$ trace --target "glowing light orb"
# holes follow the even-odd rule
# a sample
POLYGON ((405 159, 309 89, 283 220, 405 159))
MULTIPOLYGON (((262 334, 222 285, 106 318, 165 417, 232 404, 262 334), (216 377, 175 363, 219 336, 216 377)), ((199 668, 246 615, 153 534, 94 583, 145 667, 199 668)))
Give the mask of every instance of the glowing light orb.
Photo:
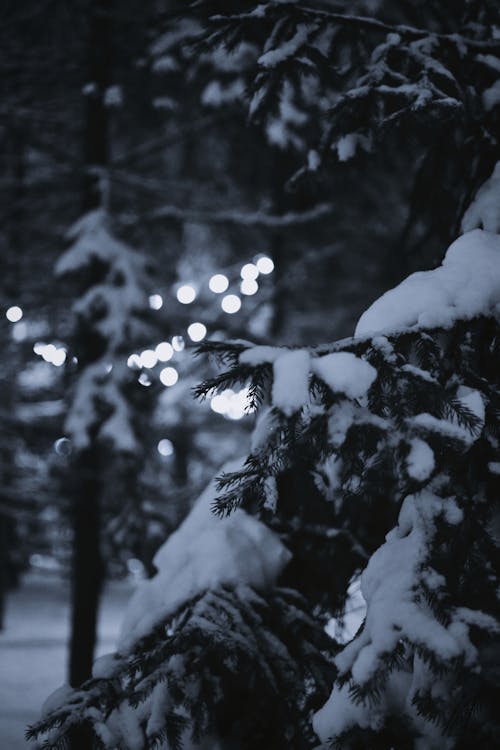
POLYGON ((241 299, 237 295, 231 294, 224 297, 221 302, 221 306, 223 311, 229 314, 233 314, 239 311, 241 307, 241 299))
POLYGON ((176 294, 178 301, 183 304, 190 304, 195 300, 196 296, 196 291, 194 287, 190 285, 186 284, 179 287, 176 294))
POLYGON ((254 295, 258 291, 259 287, 258 283, 253 279, 244 279, 240 285, 240 290, 242 294, 249 296, 254 295))
POLYGON ((174 350, 172 345, 168 342, 161 342, 156 346, 155 350, 157 358, 161 362, 167 362, 172 358, 174 354, 174 350))
POLYGON ((21 320, 23 313, 22 309, 18 306, 12 306, 7 309, 5 314, 9 322, 15 323, 21 320))
POLYGON ((127 366, 132 369, 141 369, 141 360, 139 355, 135 353, 129 356, 127 360, 127 366))
POLYGON ((159 294, 153 294, 149 296, 149 304, 150 308, 154 310, 158 310, 162 308, 163 304, 163 299, 161 295, 159 294))
POLYGON ((255 280, 259 274, 259 270, 258 266, 252 263, 246 263, 241 269, 240 274, 242 279, 255 280))
POLYGON ((176 369, 172 367, 167 367, 162 369, 159 376, 161 383, 167 387, 173 386, 178 380, 178 373, 176 369))
POLYGON ((215 274, 210 278, 209 283, 209 287, 212 292, 218 294, 222 293, 226 291, 229 285, 229 280, 225 275, 221 274, 215 274))
POLYGON ((141 373, 140 377, 139 375, 138 381, 142 386, 147 387, 151 386, 152 382, 149 376, 145 373, 141 373))
POLYGON ((150 349, 148 349, 143 351, 140 355, 140 362, 141 366, 145 368, 150 369, 154 368, 158 362, 158 357, 155 351, 150 349))
POLYGON ((67 355, 65 350, 59 347, 54 353, 52 357, 52 364, 58 367, 62 366, 66 360, 67 355))
POLYGON ((66 437, 61 437, 54 442, 54 450, 58 455, 63 456, 70 456, 72 449, 71 441, 66 437))
POLYGON ((185 347, 185 343, 184 339, 181 335, 177 335, 172 338, 172 345, 173 349, 177 352, 183 351, 185 347))
POLYGON ((266 275, 272 273, 274 269, 274 263, 270 257, 266 256, 262 256, 257 259, 256 266, 260 273, 266 275))
POLYGON ((163 456, 167 457, 172 455, 174 451, 174 447, 172 442, 168 439, 164 438, 159 441, 157 447, 158 452, 163 456))
POLYGON ((190 338, 193 342, 198 342, 202 340, 206 336, 207 332, 207 327, 202 323, 197 322, 190 324, 187 330, 188 334, 190 338))

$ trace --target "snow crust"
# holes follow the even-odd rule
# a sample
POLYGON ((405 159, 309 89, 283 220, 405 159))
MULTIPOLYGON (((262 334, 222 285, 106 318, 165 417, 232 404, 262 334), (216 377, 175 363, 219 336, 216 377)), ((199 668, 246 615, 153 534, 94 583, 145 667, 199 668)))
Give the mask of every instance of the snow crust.
POLYGON ((393 289, 381 296, 361 317, 354 332, 356 337, 411 328, 451 327, 457 320, 467 320, 480 315, 498 314, 500 310, 500 236, 484 230, 473 229, 455 241, 449 248, 441 266, 434 270, 414 273, 393 289))
MULTIPOLYGON (((273 585, 277 577, 290 559, 291 554, 274 533, 258 520, 239 509, 226 518, 221 519, 212 514, 211 507, 217 493, 214 479, 202 494, 183 523, 167 540, 159 550, 153 561, 159 572, 151 579, 140 583, 131 600, 125 615, 119 642, 119 651, 127 651, 137 639, 149 632, 156 623, 174 612, 186 601, 207 589, 213 588, 221 584, 245 584, 257 588, 266 588, 273 585)), ((241 470, 243 459, 225 464, 223 471, 228 472, 241 470)))

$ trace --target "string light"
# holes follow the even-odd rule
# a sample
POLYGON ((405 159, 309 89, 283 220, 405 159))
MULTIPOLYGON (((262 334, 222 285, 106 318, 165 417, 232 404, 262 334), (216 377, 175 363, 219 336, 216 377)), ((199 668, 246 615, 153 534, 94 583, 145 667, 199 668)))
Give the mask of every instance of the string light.
POLYGON ((193 342, 198 342, 202 340, 206 336, 207 332, 207 327, 202 323, 197 322, 190 324, 187 330, 188 334, 190 338, 193 342))
POLYGON ((241 282, 240 286, 240 290, 242 294, 249 296, 254 295, 258 291, 259 287, 258 283, 254 279, 250 279, 246 278, 241 282))
POLYGON ((149 296, 149 304, 150 308, 154 310, 158 310, 162 308, 163 304, 163 299, 161 295, 159 294, 153 294, 149 296))
POLYGON ((186 284, 179 287, 176 294, 178 301, 183 304, 190 304, 195 300, 196 296, 196 291, 194 287, 190 285, 186 284))
POLYGON ((239 311, 241 307, 241 299, 237 295, 231 294, 224 297, 221 302, 221 306, 223 311, 229 314, 233 314, 239 311))
POLYGON ((174 350, 172 345, 168 342, 161 342, 156 346, 155 350, 157 358, 161 362, 167 362, 172 358, 174 354, 174 350))
POLYGON ((266 275, 272 273, 274 269, 274 264, 271 258, 267 256, 260 256, 256 262, 256 267, 260 273, 266 275))
POLYGON ((147 387, 151 386, 152 382, 148 375, 145 373, 141 373, 141 374, 138 379, 138 381, 142 386, 147 387))
POLYGON ((209 283, 209 289, 214 293, 219 294, 225 292, 228 288, 229 284, 229 280, 225 275, 221 274, 215 274, 210 278, 209 283))
POLYGON ((7 309, 5 314, 9 322, 16 323, 23 317, 23 313, 22 309, 18 306, 12 306, 7 309))
POLYGON ((178 380, 178 373, 176 369, 172 367, 166 367, 161 370, 159 378, 163 385, 167 387, 173 386, 178 380))

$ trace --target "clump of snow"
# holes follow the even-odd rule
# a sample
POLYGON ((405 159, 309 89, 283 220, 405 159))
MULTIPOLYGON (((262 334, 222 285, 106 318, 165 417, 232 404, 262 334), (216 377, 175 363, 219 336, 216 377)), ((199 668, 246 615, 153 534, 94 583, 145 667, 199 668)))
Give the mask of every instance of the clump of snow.
POLYGON ((484 108, 488 113, 495 107, 500 104, 500 78, 495 83, 487 89, 482 93, 482 100, 484 108))
POLYGON ((282 355, 285 350, 282 348, 262 345, 260 346, 255 346, 247 349, 242 352, 239 357, 239 363, 254 366, 265 364, 273 363, 278 357, 282 355))
POLYGON ((272 403, 286 415, 290 416, 301 409, 309 400, 309 376, 311 359, 308 351, 299 349, 287 351, 279 356, 275 361, 273 367, 274 377, 272 391, 272 403))
POLYGON ((434 453, 427 443, 418 438, 414 438, 411 442, 410 447, 410 451, 407 457, 406 462, 407 469, 409 476, 420 482, 427 480, 430 476, 435 466, 434 453))
MULTIPOLYGON (((124 619, 119 647, 122 652, 128 650, 136 640, 147 633, 160 620, 173 613, 189 599, 207 589, 214 588, 221 584, 244 584, 257 588, 271 587, 291 556, 278 537, 261 522, 239 509, 225 519, 218 518, 210 511, 217 493, 214 479, 202 494, 185 520, 158 551, 153 562, 159 571, 152 579, 141 582, 131 600, 124 619)), ((224 471, 235 471, 241 468, 243 461, 235 461, 224 466, 224 471)))
POLYGON ((341 163, 349 160, 355 156, 359 146, 360 147, 368 151, 370 148, 370 144, 369 140, 365 135, 358 133, 349 133, 340 137, 335 146, 338 158, 341 163))
MULTIPOLYGON (((488 630, 498 626, 480 612, 464 612, 461 607, 452 611, 450 622, 446 625, 438 621, 425 603, 420 587, 431 581, 433 590, 438 590, 445 582, 428 564, 427 558, 436 530, 436 517, 441 516, 449 523, 455 523, 461 512, 453 498, 440 498, 427 489, 404 499, 397 526, 386 536, 386 543, 375 552, 361 578, 361 591, 367 604, 367 614, 362 630, 334 659, 341 675, 349 675, 351 681, 342 687, 335 686, 327 702, 314 717, 314 729, 323 741, 336 736, 353 726, 378 728, 384 720, 384 712, 391 713, 391 704, 398 700, 398 712, 405 714, 429 740, 435 730, 418 715, 412 700, 416 691, 435 682, 435 673, 420 660, 415 651, 413 655, 413 672, 396 668, 390 674, 381 703, 361 704, 354 700, 350 691, 354 683, 363 687, 383 665, 384 655, 391 653, 402 639, 413 646, 431 650, 438 661, 459 658, 470 667, 476 665, 477 651, 469 637, 469 625, 479 623, 488 630)), ((432 740, 425 747, 441 747, 432 740)))
POLYGON ((297 25, 295 33, 291 38, 279 46, 268 50, 257 59, 260 66, 267 68, 273 68, 296 54, 299 49, 306 44, 311 33, 317 28, 318 24, 306 24, 302 23, 297 25))
POLYGON ((360 337, 375 333, 397 331, 409 328, 423 328, 450 327, 458 320, 468 320, 480 315, 499 314, 500 308, 500 236, 480 229, 474 229, 456 240, 449 248, 441 266, 434 270, 414 273, 397 286, 380 297, 361 317, 356 327, 355 336, 360 337))
POLYGON ((339 352, 312 359, 312 371, 334 391, 343 393, 354 400, 364 397, 377 376, 377 371, 371 364, 349 352, 339 352))
POLYGON ((481 228, 489 232, 500 233, 500 160, 496 165, 490 177, 479 189, 474 199, 463 216, 462 223, 462 232, 468 232, 477 228, 481 228))

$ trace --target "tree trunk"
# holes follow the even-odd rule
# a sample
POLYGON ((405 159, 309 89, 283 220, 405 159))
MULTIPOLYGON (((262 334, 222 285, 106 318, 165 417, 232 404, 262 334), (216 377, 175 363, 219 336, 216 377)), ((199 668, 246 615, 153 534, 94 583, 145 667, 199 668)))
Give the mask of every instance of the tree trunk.
MULTIPOLYGON (((103 579, 103 564, 100 546, 100 523, 101 471, 98 446, 94 443, 90 448, 77 456, 73 467, 78 484, 73 494, 73 525, 74 541, 72 583, 72 601, 69 679, 71 685, 77 686, 91 676, 97 635, 98 608, 103 579)), ((90 0, 88 7, 89 18, 88 45, 88 70, 85 84, 84 167, 82 198, 83 210, 87 212, 100 206, 103 198, 101 181, 102 173, 108 163, 108 123, 104 95, 109 83, 111 59, 111 14, 112 4, 110 0, 90 0)), ((76 335, 76 349, 81 352, 80 367, 84 369, 99 357, 98 345, 93 346, 91 334, 82 325, 76 335)), ((79 748, 88 746, 72 742, 72 747, 79 748)))

